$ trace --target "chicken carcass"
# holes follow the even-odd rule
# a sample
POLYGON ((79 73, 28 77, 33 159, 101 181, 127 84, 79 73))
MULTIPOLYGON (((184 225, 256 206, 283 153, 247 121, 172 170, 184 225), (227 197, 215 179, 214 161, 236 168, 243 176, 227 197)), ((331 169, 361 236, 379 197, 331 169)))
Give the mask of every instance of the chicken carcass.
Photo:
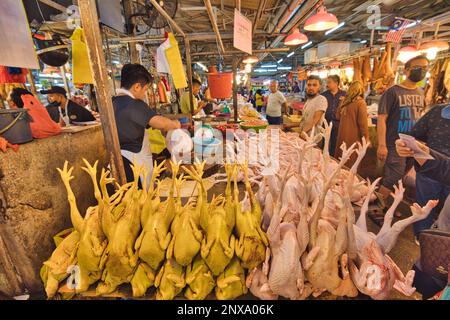
POLYGON ((241 167, 244 172, 245 182, 247 193, 250 199, 248 202, 247 198, 243 201, 244 205, 239 202, 239 193, 236 176, 234 174, 234 197, 236 221, 235 229, 237 237, 236 241, 235 250, 236 255, 242 262, 242 266, 249 269, 253 269, 259 265, 264 261, 265 253, 268 242, 267 237, 260 227, 261 223, 261 209, 258 203, 251 187, 247 170, 247 163, 241 167))
MULTIPOLYGON (((172 236, 169 229, 176 212, 177 205, 174 197, 174 193, 177 183, 177 175, 179 166, 172 162, 172 183, 170 187, 168 199, 163 203, 160 204, 156 210, 146 212, 147 219, 141 221, 143 228, 141 233, 135 243, 135 249, 138 254, 140 259, 147 263, 153 270, 158 270, 166 255, 166 251, 170 243, 172 236)), ((159 175, 163 168, 155 168, 152 174, 154 177, 159 175)), ((160 194, 155 194, 158 199, 160 194)), ((149 196, 153 196, 151 193, 149 196)))
MULTIPOLYGON (((349 232, 355 239, 355 243, 356 247, 350 251, 356 251, 356 257, 350 263, 350 274, 353 281, 359 291, 377 300, 382 300, 388 298, 392 289, 394 288, 406 295, 411 295, 415 290, 412 286, 412 281, 414 277, 414 271, 409 271, 405 277, 394 261, 388 256, 389 251, 394 247, 400 233, 409 225, 415 222, 426 218, 434 207, 437 205, 437 201, 429 201, 426 206, 422 207, 416 204, 411 206, 412 216, 397 222, 391 225, 394 213, 397 207, 403 198, 404 188, 400 182, 393 195, 394 201, 385 216, 383 226, 377 235, 367 231, 366 218, 370 196, 374 191, 379 180, 378 178, 369 188, 369 194, 367 195, 361 210, 360 216, 357 222, 349 232)), ((354 215, 353 211, 349 209, 349 204, 346 203, 349 215, 354 215)))
POLYGON ((143 200, 144 192, 138 188, 139 177, 144 168, 142 167, 133 165, 134 180, 131 187, 127 191, 122 200, 121 205, 116 207, 108 214, 102 213, 102 228, 108 240, 108 244, 103 258, 105 262, 105 268, 101 278, 102 282, 97 287, 96 292, 100 295, 112 293, 120 284, 130 282, 132 278, 138 262, 138 256, 134 249, 134 245, 141 229, 140 217, 143 200))

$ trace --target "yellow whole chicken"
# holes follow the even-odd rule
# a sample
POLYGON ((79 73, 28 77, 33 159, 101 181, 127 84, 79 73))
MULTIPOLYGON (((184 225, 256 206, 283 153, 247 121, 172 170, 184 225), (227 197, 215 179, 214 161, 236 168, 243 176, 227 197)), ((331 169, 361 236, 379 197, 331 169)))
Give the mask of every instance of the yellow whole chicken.
POLYGON ((245 276, 245 271, 237 257, 234 257, 230 263, 226 268, 223 273, 218 276, 217 280, 217 284, 215 292, 218 300, 231 300, 235 299, 240 296, 247 293, 247 290, 245 276))
POLYGON ((102 228, 108 239, 108 243, 104 257, 105 268, 101 278, 102 282, 97 287, 96 291, 98 295, 113 293, 120 284, 130 282, 133 276, 135 268, 137 267, 138 259, 137 253, 134 252, 134 245, 141 229, 140 222, 140 216, 145 193, 138 188, 138 183, 140 174, 143 168, 138 166, 132 166, 134 176, 134 180, 131 187, 126 192, 121 202, 117 207, 113 208, 109 214, 102 213, 102 228))
POLYGON ((67 191, 70 208, 70 215, 73 226, 80 235, 80 240, 77 252, 77 264, 79 273, 75 287, 75 293, 87 291, 90 285, 100 279, 102 270, 100 264, 101 259, 107 244, 106 237, 102 230, 98 211, 103 209, 101 194, 97 182, 97 170, 98 160, 92 167, 84 158, 83 160, 87 166, 82 169, 90 175, 93 181, 95 197, 98 201, 98 206, 88 208, 84 218, 81 215, 77 206, 75 197, 69 182, 73 179, 72 172, 74 167, 68 168, 68 162, 66 161, 62 170, 58 169, 67 191))
POLYGON ((201 225, 206 235, 202 242, 202 244, 200 252, 202 257, 214 275, 219 275, 226 267, 234 255, 234 249, 235 239, 232 232, 234 226, 235 218, 234 211, 228 212, 225 210, 224 205, 225 199, 221 196, 213 198, 210 204, 209 209, 201 218, 201 225))
MULTIPOLYGON (((204 164, 200 165, 197 165, 195 170, 186 169, 186 171, 190 173, 192 179, 197 180, 198 196, 194 207, 194 203, 191 198, 189 201, 175 217, 171 227, 172 239, 167 252, 167 259, 174 257, 175 259, 180 265, 185 266, 189 265, 197 254, 199 253, 203 236, 200 226, 200 216, 202 212, 206 208, 207 198, 206 190, 202 179, 204 164)), ((178 184, 178 195, 181 194, 180 189, 178 184)), ((179 197, 177 201, 181 201, 179 197)))
POLYGON ((214 288, 216 284, 213 276, 211 272, 206 264, 203 260, 199 254, 194 260, 191 265, 186 268, 186 284, 188 287, 185 292, 185 297, 190 300, 203 300, 211 293, 214 288))
POLYGON ((77 261, 76 254, 80 238, 79 232, 75 230, 68 235, 56 248, 49 259, 43 263, 43 267, 41 271, 41 276, 44 283, 46 295, 50 299, 54 297, 58 290, 60 282, 61 282, 69 276, 68 270, 72 266, 76 265, 77 261))
POLYGON ((139 297, 144 296, 147 291, 150 287, 154 285, 155 277, 155 271, 148 266, 144 261, 140 261, 138 265, 131 281, 132 291, 133 297, 139 297))
MULTIPOLYGON (((170 243, 171 239, 170 226, 176 214, 177 208, 177 204, 174 196, 174 192, 177 182, 177 174, 179 169, 179 165, 171 162, 172 168, 172 184, 170 188, 168 200, 158 206, 158 209, 152 212, 148 211, 146 219, 142 221, 143 229, 136 242, 135 247, 140 259, 144 261, 154 270, 158 270, 166 255, 166 251, 170 243)), ((155 168, 153 174, 158 175, 162 170, 162 168, 155 168)), ((159 198, 159 193, 155 196, 159 198)))
POLYGON ((173 259, 168 259, 163 265, 155 279, 155 286, 157 289, 156 300, 172 300, 182 291, 186 284, 185 279, 185 273, 184 268, 180 265, 173 259))
POLYGON ((242 166, 244 173, 246 189, 250 200, 248 201, 247 196, 243 202, 245 206, 242 205, 239 201, 239 190, 238 190, 236 174, 234 176, 234 200, 236 208, 236 223, 235 230, 238 238, 236 241, 235 249, 236 255, 242 262, 242 266, 249 269, 257 268, 265 259, 266 249, 269 245, 267 237, 261 228, 261 209, 252 189, 249 181, 247 164, 242 166))

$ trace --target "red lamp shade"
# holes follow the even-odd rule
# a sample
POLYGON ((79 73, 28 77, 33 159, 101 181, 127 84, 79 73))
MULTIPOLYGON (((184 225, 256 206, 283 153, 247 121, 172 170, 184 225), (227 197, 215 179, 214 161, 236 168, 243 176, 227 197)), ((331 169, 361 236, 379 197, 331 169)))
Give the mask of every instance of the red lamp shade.
POLYGON ((335 28, 338 24, 338 20, 336 16, 332 14, 327 12, 325 7, 321 6, 318 10, 316 14, 307 19, 305 24, 304 29, 308 31, 324 31, 329 30, 335 28))
POLYGON ((308 37, 304 34, 299 31, 299 29, 295 28, 292 33, 285 38, 284 43, 285 45, 290 46, 294 46, 306 43, 308 42, 308 37))

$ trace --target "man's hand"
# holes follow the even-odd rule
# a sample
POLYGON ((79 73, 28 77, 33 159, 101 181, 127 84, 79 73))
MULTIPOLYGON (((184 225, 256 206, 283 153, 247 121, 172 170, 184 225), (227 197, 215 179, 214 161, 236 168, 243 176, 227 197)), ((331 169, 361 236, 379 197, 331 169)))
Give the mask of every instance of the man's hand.
MULTIPOLYGON (((414 153, 411 149, 407 147, 405 142, 400 139, 396 140, 396 150, 400 157, 414 157, 414 153)), ((425 145, 417 141, 416 142, 420 149, 424 151, 425 153, 430 154, 430 149, 425 145)), ((424 159, 416 159, 417 162, 421 165, 422 165, 427 161, 424 159)))
POLYGON ((387 158, 388 152, 387 147, 383 145, 379 145, 377 151, 377 156, 380 161, 385 161, 387 158))

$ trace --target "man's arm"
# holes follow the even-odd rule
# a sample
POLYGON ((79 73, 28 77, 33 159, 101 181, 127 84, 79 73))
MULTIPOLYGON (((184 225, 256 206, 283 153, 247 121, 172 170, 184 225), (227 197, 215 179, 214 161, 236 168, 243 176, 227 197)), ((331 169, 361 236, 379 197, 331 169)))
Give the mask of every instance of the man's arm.
POLYGON ((379 160, 384 161, 386 160, 388 151, 387 152, 386 139, 386 125, 387 115, 385 114, 380 114, 378 115, 377 124, 377 129, 378 145, 377 156, 379 160))
POLYGON ((171 131, 169 130, 179 129, 181 126, 178 120, 171 120, 162 116, 156 115, 151 118, 148 124, 153 128, 165 131, 171 131))
POLYGON ((313 118, 311 122, 306 124, 303 130, 304 132, 309 133, 311 129, 317 125, 318 125, 322 118, 324 113, 324 111, 320 110, 315 112, 313 118))
POLYGON ((289 114, 288 110, 288 106, 287 101, 284 101, 282 104, 283 109, 284 107, 284 112, 286 115, 289 114))

